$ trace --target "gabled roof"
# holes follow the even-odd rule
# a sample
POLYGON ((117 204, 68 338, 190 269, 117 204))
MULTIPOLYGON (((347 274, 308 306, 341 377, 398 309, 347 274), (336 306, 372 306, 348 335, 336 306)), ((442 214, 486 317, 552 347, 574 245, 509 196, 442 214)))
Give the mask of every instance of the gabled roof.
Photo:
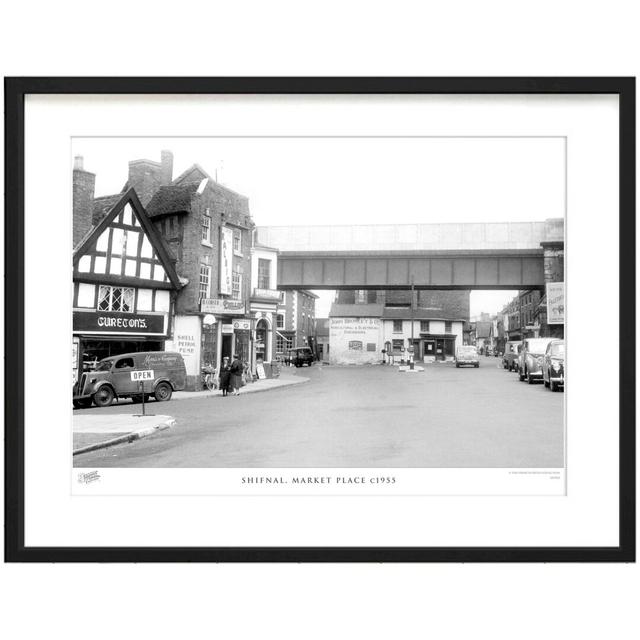
POLYGON ((129 203, 141 226, 164 268, 168 278, 175 289, 180 289, 183 285, 176 272, 170 253, 163 240, 146 213, 134 189, 133 187, 119 197, 116 203, 105 216, 78 245, 73 253, 73 264, 75 270, 81 257, 95 244, 102 233, 121 212, 127 203, 129 203))
MULTIPOLYGON (((174 185, 181 184, 188 177, 190 173, 195 172, 200 175, 199 181, 203 179, 208 179, 215 187, 229 192, 239 197, 249 199, 244 195, 239 193, 221 184, 214 179, 198 164, 194 163, 173 180, 172 184, 174 185)), ((192 177, 189 182, 193 181, 192 177)))
POLYGON ((191 209, 191 201, 193 196, 197 194, 201 181, 193 181, 180 184, 173 184, 160 187, 153 196, 147 206, 147 213, 150 218, 167 214, 180 213, 188 213, 191 209))
POLYGON ((94 199, 92 207, 92 216, 93 224, 98 224, 100 221, 111 209, 119 200, 122 196, 122 193, 111 195, 98 197, 94 199))

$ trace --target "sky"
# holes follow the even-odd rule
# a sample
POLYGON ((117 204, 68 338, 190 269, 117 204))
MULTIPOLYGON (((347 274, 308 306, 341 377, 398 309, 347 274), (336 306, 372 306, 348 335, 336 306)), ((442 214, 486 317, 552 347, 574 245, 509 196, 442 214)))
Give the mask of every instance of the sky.
MULTIPOLYGON (((217 181, 248 197, 253 220, 259 226, 326 224, 353 224, 536 221, 565 215, 565 150, 563 138, 538 138, 326 137, 110 138, 73 138, 72 155, 83 155, 85 170, 96 173, 96 196, 118 193, 126 181, 129 160, 144 158, 159 161, 161 149, 169 149, 174 153, 174 177, 196 162, 217 181)), ((499 311, 517 292, 475 290, 471 295, 471 316, 499 311)), ((316 305, 316 317, 327 317, 333 292, 322 291, 316 305)))

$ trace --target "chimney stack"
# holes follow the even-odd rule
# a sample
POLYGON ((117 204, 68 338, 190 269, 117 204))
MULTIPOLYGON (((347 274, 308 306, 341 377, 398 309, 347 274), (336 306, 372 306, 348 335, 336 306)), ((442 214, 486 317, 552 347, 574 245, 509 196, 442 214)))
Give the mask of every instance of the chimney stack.
POLYGON ((83 169, 83 156, 75 156, 74 160, 73 177, 73 245, 75 248, 92 227, 92 213, 95 189, 95 174, 88 172, 83 169))
POLYGON ((128 186, 134 188, 141 202, 145 207, 160 187, 171 183, 173 168, 173 154, 169 151, 161 151, 161 163, 154 161, 144 159, 129 161, 128 186))
POLYGON ((161 150, 161 156, 162 186, 170 184, 172 180, 173 170, 173 153, 168 150, 161 150))

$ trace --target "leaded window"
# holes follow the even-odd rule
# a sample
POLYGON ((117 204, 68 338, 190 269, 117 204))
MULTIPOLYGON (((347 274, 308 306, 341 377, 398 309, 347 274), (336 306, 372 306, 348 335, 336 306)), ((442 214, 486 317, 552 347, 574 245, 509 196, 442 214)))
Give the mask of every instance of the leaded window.
POLYGON ((134 306, 135 291, 133 288, 115 287, 104 285, 100 285, 98 299, 98 305, 97 310, 102 311, 133 312, 134 306))

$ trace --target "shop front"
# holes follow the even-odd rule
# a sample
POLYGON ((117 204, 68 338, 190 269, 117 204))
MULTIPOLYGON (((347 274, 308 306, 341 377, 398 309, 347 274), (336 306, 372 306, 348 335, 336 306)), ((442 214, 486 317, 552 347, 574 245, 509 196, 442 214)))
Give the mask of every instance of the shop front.
POLYGON ((165 347, 169 322, 168 313, 122 313, 80 309, 76 309, 73 313, 73 369, 75 382, 80 372, 94 370, 98 361, 111 356, 142 351, 162 351, 165 347))

